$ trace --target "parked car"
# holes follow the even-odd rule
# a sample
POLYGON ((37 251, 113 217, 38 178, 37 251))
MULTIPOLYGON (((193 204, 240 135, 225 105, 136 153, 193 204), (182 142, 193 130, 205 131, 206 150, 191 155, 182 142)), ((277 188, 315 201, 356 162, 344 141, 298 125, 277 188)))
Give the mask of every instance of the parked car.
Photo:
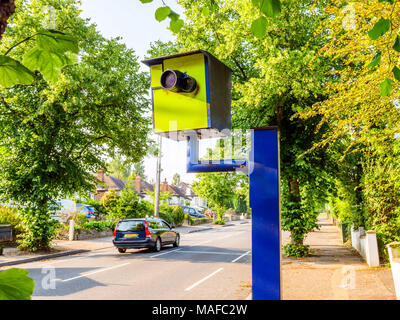
POLYGON ((89 218, 93 217, 97 218, 99 214, 97 210, 93 207, 88 205, 76 203, 76 208, 84 213, 85 213, 86 217, 89 218))
POLYGON ((202 214, 195 209, 195 208, 187 206, 182 206, 182 210, 183 209, 185 213, 189 214, 189 215, 194 217, 201 218, 206 217, 206 215, 202 214))
POLYGON ((159 252, 163 246, 171 244, 175 247, 178 247, 180 242, 180 234, 176 231, 165 221, 159 218, 133 218, 131 219, 124 219, 119 221, 113 234, 114 238, 113 243, 120 253, 125 253, 126 249, 137 248, 149 248, 159 252))

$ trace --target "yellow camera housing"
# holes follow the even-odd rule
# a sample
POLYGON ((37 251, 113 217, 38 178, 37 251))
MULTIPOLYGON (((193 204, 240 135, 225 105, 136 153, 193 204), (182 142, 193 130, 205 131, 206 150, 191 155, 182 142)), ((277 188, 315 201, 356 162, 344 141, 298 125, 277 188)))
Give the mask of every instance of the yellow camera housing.
POLYGON ((154 132, 175 140, 183 140, 190 133, 196 132, 199 138, 209 138, 223 136, 222 130, 231 128, 231 70, 208 52, 201 50, 195 50, 187 52, 146 60, 142 62, 150 67, 151 77, 151 87, 153 110, 153 126, 154 132))

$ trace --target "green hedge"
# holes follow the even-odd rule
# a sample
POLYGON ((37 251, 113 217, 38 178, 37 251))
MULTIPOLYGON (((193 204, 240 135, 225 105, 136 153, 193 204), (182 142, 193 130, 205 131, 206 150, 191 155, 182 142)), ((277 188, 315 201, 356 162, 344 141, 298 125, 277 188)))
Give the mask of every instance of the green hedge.
POLYGON ((182 224, 185 218, 185 214, 182 208, 178 206, 161 205, 159 214, 161 219, 163 219, 171 225, 173 226, 177 226, 182 224))
POLYGON ((104 231, 108 228, 113 229, 111 230, 115 229, 116 225, 116 222, 112 221, 90 221, 92 222, 87 222, 81 225, 79 229, 88 230, 104 231))

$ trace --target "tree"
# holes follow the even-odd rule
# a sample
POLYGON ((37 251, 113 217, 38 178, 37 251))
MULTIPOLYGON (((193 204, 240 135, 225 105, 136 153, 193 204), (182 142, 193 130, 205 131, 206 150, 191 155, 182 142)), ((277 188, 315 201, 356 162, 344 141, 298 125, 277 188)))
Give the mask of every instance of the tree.
POLYGON ((180 181, 181 183, 180 175, 177 173, 175 173, 173 177, 173 185, 179 185, 180 181))
POLYGON ((0 40, 1 38, 3 33, 4 33, 8 23, 8 19, 14 14, 15 10, 15 2, 14 0, 11 0, 7 1, 0 1, 0 40))
POLYGON ((141 218, 151 214, 150 206, 140 199, 134 188, 132 183, 128 183, 114 203, 110 208, 108 212, 109 216, 117 219, 134 218, 141 218))
MULTIPOLYGON (((73 0, 65 1, 53 0, 48 2, 58 9, 57 29, 73 34, 79 40, 80 54, 80 62, 63 68, 61 75, 55 83, 50 84, 37 73, 33 85, 18 85, 11 88, 1 88, 0 109, 0 190, 3 201, 16 201, 21 206, 25 225, 28 231, 21 245, 31 250, 45 249, 50 246, 52 231, 49 223, 50 215, 49 210, 54 199, 91 189, 96 182, 93 174, 101 167, 106 167, 105 159, 122 153, 129 161, 138 162, 146 152, 148 144, 149 120, 144 115, 148 110, 148 101, 144 98, 147 93, 148 79, 146 74, 139 72, 139 65, 133 51, 128 49, 116 39, 106 40, 95 30, 95 26, 79 17, 78 3, 73 0)), ((24 34, 35 34, 40 28, 39 19, 35 19, 45 4, 37 1, 21 1, 2 40, 0 49, 5 50, 10 43, 17 43, 24 34)), ((27 40, 13 51, 13 57, 18 58, 35 45, 27 40)))
POLYGON ((206 199, 209 206, 216 210, 222 211, 226 210, 231 200, 234 199, 236 190, 242 187, 247 179, 246 175, 235 173, 225 172, 223 173, 201 173, 196 175, 197 181, 192 182, 192 190, 200 197, 206 199))
POLYGON ((143 160, 140 161, 135 163, 133 167, 133 172, 137 175, 139 173, 142 179, 142 180, 146 180, 147 178, 145 174, 145 169, 143 160))
POLYGON ((306 120, 298 118, 300 111, 309 110, 312 105, 326 98, 322 89, 326 77, 326 73, 330 68, 330 61, 317 56, 317 52, 326 40, 321 34, 314 37, 313 33, 327 14, 323 12, 325 1, 281 1, 280 15, 273 17, 264 17, 261 29, 265 29, 259 37, 249 32, 250 23, 260 18, 259 1, 253 1, 254 7, 247 0, 213 1, 209 0, 201 1, 179 0, 178 3, 183 7, 187 21, 178 34, 178 47, 181 51, 201 48, 207 50, 225 63, 233 70, 232 118, 233 128, 248 128, 274 125, 278 126, 281 139, 282 217, 282 228, 291 232, 292 248, 300 248, 305 252, 303 242, 305 235, 316 227, 319 204, 325 201, 332 186, 329 155, 322 149, 315 150, 311 153, 305 154, 312 146, 314 142, 320 141, 328 128, 325 124, 318 133, 313 132, 319 123, 319 115, 306 120))
POLYGON ((349 207, 362 209, 354 217, 354 208, 352 218, 355 228, 363 224, 366 228, 376 230, 380 248, 384 248, 387 243, 400 240, 400 214, 398 201, 400 193, 398 170, 400 161, 398 134, 400 127, 400 112, 398 106, 400 73, 398 63, 400 51, 400 39, 398 35, 398 22, 400 18, 400 10, 395 1, 379 1, 354 1, 344 6, 344 1, 334 1, 325 8, 330 18, 321 24, 319 32, 329 39, 320 50, 320 57, 332 59, 334 63, 329 71, 329 79, 324 88, 328 98, 314 105, 312 109, 304 113, 303 118, 321 116, 319 127, 328 124, 331 128, 314 148, 326 145, 336 148, 340 144, 341 154, 338 158, 343 160, 342 173, 357 173, 357 186, 351 181, 340 183, 343 195, 341 201, 346 200, 349 207), (350 171, 346 163, 354 165, 350 171), (354 186, 354 190, 349 190, 345 186, 354 186), (354 155, 358 155, 356 160, 354 155))
POLYGON ((111 174, 120 179, 125 180, 126 180, 131 176, 132 172, 132 168, 122 160, 120 156, 117 156, 113 159, 112 159, 108 165, 108 170, 111 174))

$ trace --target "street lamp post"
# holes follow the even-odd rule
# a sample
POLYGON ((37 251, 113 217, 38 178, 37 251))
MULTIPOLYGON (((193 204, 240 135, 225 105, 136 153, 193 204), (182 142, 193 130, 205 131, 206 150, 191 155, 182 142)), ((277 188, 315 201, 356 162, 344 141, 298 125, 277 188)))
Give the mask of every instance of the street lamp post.
POLYGON ((157 158, 156 180, 155 189, 155 197, 154 212, 154 216, 157 217, 159 216, 160 193, 160 185, 161 165, 161 158, 162 140, 162 136, 160 135, 158 136, 158 140, 159 152, 157 158))

